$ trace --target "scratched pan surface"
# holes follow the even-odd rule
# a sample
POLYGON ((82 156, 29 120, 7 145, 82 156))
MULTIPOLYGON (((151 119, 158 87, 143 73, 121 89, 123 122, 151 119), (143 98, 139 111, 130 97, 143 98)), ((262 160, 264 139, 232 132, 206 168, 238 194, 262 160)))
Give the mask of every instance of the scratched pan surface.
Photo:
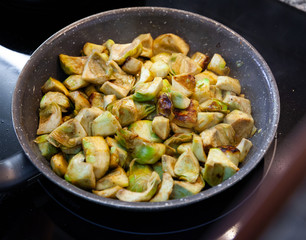
POLYGON ((146 211, 155 211, 176 209, 202 201, 222 192, 243 179, 262 159, 270 145, 275 135, 279 118, 280 110, 278 89, 273 75, 265 61, 260 55, 244 38, 225 26, 203 16, 180 10, 155 7, 138 7, 134 8, 120 9, 100 13, 80 20, 70 25, 56 33, 44 42, 32 55, 19 76, 13 97, 12 108, 12 114, 15 131, 22 148, 28 157, 41 173, 61 188, 78 197, 90 202, 119 210, 146 211), (59 66, 58 55, 61 53, 78 56, 85 42, 102 43, 110 38, 119 43, 128 43, 141 33, 151 33, 153 38, 164 33, 174 33, 185 39, 190 46, 190 55, 196 51, 207 53, 211 56, 215 53, 220 53, 226 60, 231 70, 230 76, 238 78, 242 86, 242 91, 252 102, 252 112, 256 126, 261 131, 252 137, 253 147, 239 171, 232 177, 216 187, 207 189, 196 195, 177 200, 157 203, 130 203, 112 199, 102 198, 72 185, 56 175, 51 169, 48 161, 42 157, 34 141, 38 124, 38 114, 39 102, 42 96, 41 87, 50 76, 63 81, 66 77, 59 66))

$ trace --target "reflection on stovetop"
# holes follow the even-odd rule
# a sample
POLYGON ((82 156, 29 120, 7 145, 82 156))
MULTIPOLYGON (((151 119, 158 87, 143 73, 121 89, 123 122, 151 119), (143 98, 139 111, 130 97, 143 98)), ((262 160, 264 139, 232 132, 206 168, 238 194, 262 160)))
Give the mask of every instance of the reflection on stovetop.
MULTIPOLYGON (((111 5, 105 5, 105 1, 96 1, 90 0, 80 3, 70 0, 44 0, 39 1, 13 0, 0 2, 1 11, 7 14, 0 14, 1 27, 0 44, 8 48, 29 54, 33 52, 43 41, 56 31, 70 23, 84 17, 104 10, 128 6, 143 5, 161 6, 177 8, 195 12, 214 19, 228 26, 246 38, 260 53, 268 63, 277 81, 281 100, 281 116, 278 131, 278 141, 282 142, 292 128, 302 117, 305 113, 305 93, 306 85, 304 69, 306 65, 306 45, 306 14, 275 0, 267 1, 220 0, 192 1, 153 0, 141 1, 113 1, 111 5)), ((87 236, 97 235, 108 240, 108 234, 112 234, 112 239, 130 238, 135 239, 153 239, 147 236, 128 235, 100 229, 84 220, 75 217, 66 206, 60 206, 61 201, 57 198, 51 198, 42 187, 49 186, 42 178, 39 182, 35 180, 26 182, 15 189, 0 194, 1 229, 0 238, 7 239, 75 239, 87 236)), ((305 195, 297 195, 291 204, 284 213, 279 213, 280 223, 276 222, 262 239, 271 239, 271 237, 279 239, 288 239, 285 229, 294 229, 290 237, 306 235, 304 227, 306 207, 301 208, 301 201, 305 201, 305 195), (288 215, 288 211, 294 212, 296 216, 288 215), (292 204, 300 207, 293 210, 292 204), (284 229, 275 231, 280 226, 284 229)), ((213 221, 191 231, 170 235, 166 235, 164 239, 202 239, 205 235, 207 230, 214 227, 213 221)), ((283 168, 276 160, 271 167, 271 171, 277 172, 283 168)), ((260 167, 265 169, 264 160, 254 172, 255 176, 260 176, 260 167)), ((233 210, 233 205, 228 205, 223 210, 227 212, 233 210)), ((199 217, 206 213, 198 213, 199 217)), ((226 239, 231 239, 232 234, 226 239)), ((159 235, 157 239, 163 239, 159 235)), ((53 192, 51 187, 48 191, 53 192)))

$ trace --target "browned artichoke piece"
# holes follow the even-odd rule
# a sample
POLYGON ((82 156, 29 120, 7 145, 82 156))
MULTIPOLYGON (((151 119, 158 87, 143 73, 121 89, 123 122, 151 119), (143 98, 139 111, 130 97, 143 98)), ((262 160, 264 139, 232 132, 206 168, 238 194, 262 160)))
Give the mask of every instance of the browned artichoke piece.
POLYGON ((79 91, 72 91, 74 92, 70 92, 68 96, 72 102, 73 102, 75 107, 75 111, 78 112, 83 108, 90 108, 91 106, 88 100, 86 95, 83 93, 79 91))
POLYGON ((199 105, 197 101, 192 99, 189 106, 185 109, 173 109, 174 117, 172 121, 176 124, 181 127, 190 128, 196 126, 197 121, 197 117, 199 105))
POLYGON ((104 95, 101 93, 97 92, 94 92, 90 95, 89 99, 88 99, 92 107, 96 107, 102 110, 104 110, 104 95))
POLYGON ((118 166, 116 169, 114 169, 108 173, 103 177, 97 181, 96 186, 96 190, 104 190, 115 186, 126 187, 127 187, 129 183, 127 175, 123 168, 122 168, 118 166))
POLYGON ((89 56, 96 51, 97 52, 103 53, 102 52, 107 48, 103 45, 93 43, 87 42, 86 42, 83 47, 83 50, 82 51, 84 55, 89 56))
POLYGON ((70 102, 67 96, 60 92, 53 92, 49 91, 43 96, 40 102, 40 108, 42 109, 46 107, 48 105, 52 103, 54 103, 60 106, 62 112, 67 112, 67 109, 71 107, 70 102))
POLYGON ((180 37, 176 35, 171 33, 166 33, 168 34, 163 34, 154 39, 153 44, 153 55, 156 55, 163 52, 170 53, 181 53, 185 55, 189 52, 189 45, 180 37))
POLYGON ((140 41, 142 45, 142 51, 140 55, 141 57, 145 57, 150 58, 153 56, 153 50, 152 52, 153 44, 153 39, 150 33, 146 33, 148 34, 143 34, 139 35, 136 39, 140 40, 140 41))
POLYGON ((63 177, 67 171, 68 164, 63 154, 64 153, 58 153, 52 157, 50 161, 50 164, 52 169, 58 176, 63 177))
POLYGON ((157 106, 157 114, 169 119, 171 121, 174 116, 172 111, 173 109, 173 105, 171 99, 170 94, 164 93, 162 93, 158 98, 156 106, 157 106))
POLYGON ((203 70, 202 69, 197 62, 193 61, 192 59, 185 55, 181 53, 173 53, 170 58, 169 60, 170 72, 172 75, 189 74, 190 74, 194 75, 199 73, 203 70))
POLYGON ((87 56, 83 57, 79 57, 69 56, 64 54, 60 54, 59 57, 61 66, 64 72, 68 75, 77 74, 77 75, 81 75, 83 72, 84 67, 86 62, 88 58, 87 56))
POLYGON ((194 93, 196 85, 195 78, 193 75, 187 74, 180 74, 182 75, 177 75, 172 77, 172 88, 173 90, 178 91, 182 93, 186 96, 189 97, 194 93))
POLYGON ((53 131, 56 128, 62 123, 62 115, 61 108, 55 103, 51 103, 39 111, 39 126, 37 130, 37 134, 39 135, 49 133, 53 131))
POLYGON ((218 148, 225 154, 228 159, 238 167, 240 156, 240 150, 234 146, 228 145, 224 145, 226 146, 219 146, 218 148))
POLYGON ((122 66, 122 70, 129 74, 135 75, 140 72, 143 64, 141 61, 136 58, 130 57, 128 57, 122 66))
POLYGON ((191 58, 194 61, 203 69, 206 68, 207 64, 208 64, 210 59, 209 56, 200 52, 197 52, 193 54, 191 58))
POLYGON ((69 93, 69 92, 64 85, 64 84, 57 80, 51 77, 44 83, 44 84, 41 89, 42 89, 42 92, 45 93, 50 91, 55 92, 60 92, 66 95, 66 97, 69 93))

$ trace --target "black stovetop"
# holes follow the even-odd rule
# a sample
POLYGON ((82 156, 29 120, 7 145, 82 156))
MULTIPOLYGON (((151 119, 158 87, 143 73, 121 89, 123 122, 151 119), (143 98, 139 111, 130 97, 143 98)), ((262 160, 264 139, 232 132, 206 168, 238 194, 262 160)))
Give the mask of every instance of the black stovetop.
MULTIPOLYGON (((245 38, 259 51, 270 67, 275 77, 279 89, 281 104, 281 114, 277 137, 277 146, 285 138, 293 127, 305 115, 306 87, 306 80, 304 71, 306 64, 306 13, 275 0, 260 0, 256 1, 230 0, 164 1, 160 0, 136 1, 114 1, 109 5, 105 6, 105 1, 98 1, 88 0, 84 3, 70 0, 53 1, 47 0, 12 0, 14 1, 0 1, 0 9, 7 14, 0 14, 0 45, 18 52, 30 54, 46 39, 55 32, 70 23, 74 21, 92 14, 110 9, 131 6, 161 6, 182 9, 200 14, 220 22, 236 31, 245 38)), ((132 235, 103 228, 91 220, 86 219, 82 216, 76 217, 72 210, 56 198, 56 190, 45 190, 53 186, 41 175, 37 182, 37 178, 31 179, 16 187, 0 194, 0 211, 1 215, 0 238, 7 239, 71 239, 89 237, 97 235, 103 238, 121 239, 125 238, 140 239, 150 239, 154 236, 140 235, 132 235)), ((215 217, 213 221, 208 222, 188 231, 160 236, 157 239, 201 239, 205 237, 205 233, 214 227, 216 222, 222 220, 222 214, 231 214, 233 205, 228 205, 229 209, 220 212, 220 217, 215 217)), ((260 177, 265 173, 268 156, 251 174, 250 178, 260 177)), ((273 159, 270 171, 279 171, 283 166, 273 159)), ((14 72, 9 77, 16 81, 18 73, 14 72)), ((306 229, 299 229, 301 236, 306 234, 306 229)), ((4 81, 3 76, 8 77, 2 72, 0 76, 0 81, 4 81)), ((300 218, 305 222, 305 216, 300 218)), ((288 228, 293 226, 288 223, 288 228)))

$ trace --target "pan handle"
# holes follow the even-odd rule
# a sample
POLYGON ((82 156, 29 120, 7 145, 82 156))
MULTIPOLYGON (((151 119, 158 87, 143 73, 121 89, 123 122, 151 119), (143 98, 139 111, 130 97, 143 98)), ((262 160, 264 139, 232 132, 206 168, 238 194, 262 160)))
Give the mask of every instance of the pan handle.
MULTIPOLYGON (((29 160, 23 152, 21 147, 17 146, 19 144, 12 126, 10 106, 11 102, 10 103, 0 106, 1 114, 1 123, 7 123, 1 126, 2 128, 6 127, 5 135, 1 138, 9 138, 9 141, 3 141, 4 145, 1 144, 5 154, 0 155, 0 192, 8 191, 17 186, 32 181, 39 175, 39 172, 29 160), (11 151, 12 148, 12 154, 7 154, 5 151, 11 151), (10 146, 17 144, 15 147, 10 146), (16 140, 12 139, 14 136, 16 140)), ((5 88, 6 93, 5 96, 0 96, 0 99, 5 99, 12 94, 20 72, 30 56, 10 50, 0 45, 0 71, 5 75, 6 84, 0 86, 5 88)))

